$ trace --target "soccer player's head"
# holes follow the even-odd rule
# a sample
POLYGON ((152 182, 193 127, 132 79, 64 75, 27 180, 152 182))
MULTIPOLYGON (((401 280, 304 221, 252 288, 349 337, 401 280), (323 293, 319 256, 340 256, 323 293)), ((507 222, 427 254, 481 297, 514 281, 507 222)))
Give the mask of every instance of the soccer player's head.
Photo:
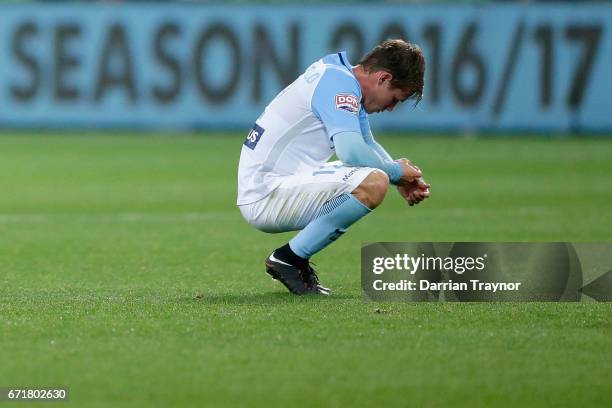
POLYGON ((362 83, 363 101, 367 113, 373 113, 387 110, 392 111, 398 103, 410 99, 415 100, 415 105, 421 100, 424 86, 425 61, 422 51, 419 46, 400 39, 388 39, 377 46, 366 55, 359 63, 366 75, 365 79, 366 83, 362 83))

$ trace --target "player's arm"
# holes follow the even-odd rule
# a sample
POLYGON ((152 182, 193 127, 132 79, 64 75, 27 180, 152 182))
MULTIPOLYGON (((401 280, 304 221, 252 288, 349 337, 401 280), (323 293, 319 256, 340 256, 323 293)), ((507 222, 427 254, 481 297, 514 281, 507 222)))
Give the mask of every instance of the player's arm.
MULTIPOLYGON (((407 159, 400 159, 396 161, 403 166, 404 173, 402 177, 396 184, 399 193, 411 206, 417 204, 430 196, 429 188, 432 187, 423 178, 419 168, 415 166, 407 159), (416 173, 419 175, 415 177, 416 173)), ((369 127, 369 123, 365 122, 362 130, 364 133, 364 140, 379 156, 385 160, 392 160, 392 158, 380 144, 376 142, 369 127)))
POLYGON ((333 140, 337 157, 345 164, 349 166, 362 167, 370 167, 380 169, 386 173, 393 184, 398 184, 404 173, 403 169, 401 164, 392 160, 385 159, 379 155, 373 147, 366 143, 361 133, 353 132, 341 132, 333 135, 333 140))
POLYGON ((368 128, 368 132, 364 134, 364 139, 367 144, 374 149, 379 156, 385 160, 389 161, 393 161, 393 159, 390 155, 374 138, 372 132, 368 128))
MULTIPOLYGON (((363 134, 371 134, 370 130, 363 132, 360 121, 360 110, 361 91, 355 78, 340 69, 328 69, 321 77, 313 93, 311 100, 311 107, 313 112, 321 121, 325 127, 328 135, 335 145, 336 154, 341 161, 348 165, 378 168, 389 175, 390 181, 399 185, 413 182, 421 176, 421 172, 406 159, 392 160, 388 154, 384 152, 385 157, 378 154, 376 148, 369 146, 364 139, 363 134)), ((411 202, 415 197, 409 199, 402 193, 403 189, 399 193, 411 202)), ((367 124, 367 120, 361 122, 367 124)), ((380 147, 381 152, 385 150, 380 147)))

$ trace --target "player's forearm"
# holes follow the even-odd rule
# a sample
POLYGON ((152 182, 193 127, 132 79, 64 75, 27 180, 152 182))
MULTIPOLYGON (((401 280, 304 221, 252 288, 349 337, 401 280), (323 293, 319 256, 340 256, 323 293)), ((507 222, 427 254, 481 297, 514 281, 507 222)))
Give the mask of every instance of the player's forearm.
POLYGON ((387 161, 393 161, 393 159, 385 149, 380 144, 375 141, 372 142, 374 143, 370 145, 378 154, 380 157, 387 161))
POLYGON ((333 136, 335 146, 336 154, 341 161, 349 166, 378 168, 386 173, 389 177, 391 182, 395 184, 399 181, 403 174, 402 168, 400 164, 391 160, 387 160, 380 156, 374 148, 365 142, 361 134, 353 132, 341 132, 333 136))
POLYGON ((383 160, 388 161, 393 161, 393 159, 383 147, 375 140, 373 135, 371 131, 369 131, 367 135, 364 136, 364 139, 367 144, 372 147, 383 160))

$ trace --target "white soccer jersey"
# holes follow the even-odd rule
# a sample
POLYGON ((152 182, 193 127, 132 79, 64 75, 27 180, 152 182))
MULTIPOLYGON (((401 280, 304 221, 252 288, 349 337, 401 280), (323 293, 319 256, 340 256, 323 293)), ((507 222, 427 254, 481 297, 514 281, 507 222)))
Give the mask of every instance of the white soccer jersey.
POLYGON ((332 138, 336 133, 348 131, 369 134, 369 126, 366 112, 361 103, 362 96, 360 87, 345 53, 331 54, 315 62, 300 76, 273 99, 250 131, 242 147, 238 175, 238 205, 250 204, 264 198, 279 186, 283 177, 307 170, 317 168, 327 162, 334 153, 332 138))

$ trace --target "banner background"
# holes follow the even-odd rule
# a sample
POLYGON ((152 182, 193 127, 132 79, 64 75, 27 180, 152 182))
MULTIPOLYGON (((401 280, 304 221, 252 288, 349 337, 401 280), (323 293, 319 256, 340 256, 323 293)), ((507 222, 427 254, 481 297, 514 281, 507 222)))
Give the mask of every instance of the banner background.
POLYGON ((0 5, 0 126, 89 126, 108 127, 249 128, 271 98, 315 60, 330 52, 346 49, 353 64, 384 37, 404 37, 422 46, 428 63, 425 98, 415 111, 411 106, 400 107, 401 114, 372 116, 375 129, 473 130, 563 132, 575 131, 606 132, 612 131, 612 44, 608 27, 612 27, 612 5, 585 4, 453 6, 368 5, 340 6, 222 6, 183 4, 136 4, 118 5, 38 4, 34 5, 0 5))

